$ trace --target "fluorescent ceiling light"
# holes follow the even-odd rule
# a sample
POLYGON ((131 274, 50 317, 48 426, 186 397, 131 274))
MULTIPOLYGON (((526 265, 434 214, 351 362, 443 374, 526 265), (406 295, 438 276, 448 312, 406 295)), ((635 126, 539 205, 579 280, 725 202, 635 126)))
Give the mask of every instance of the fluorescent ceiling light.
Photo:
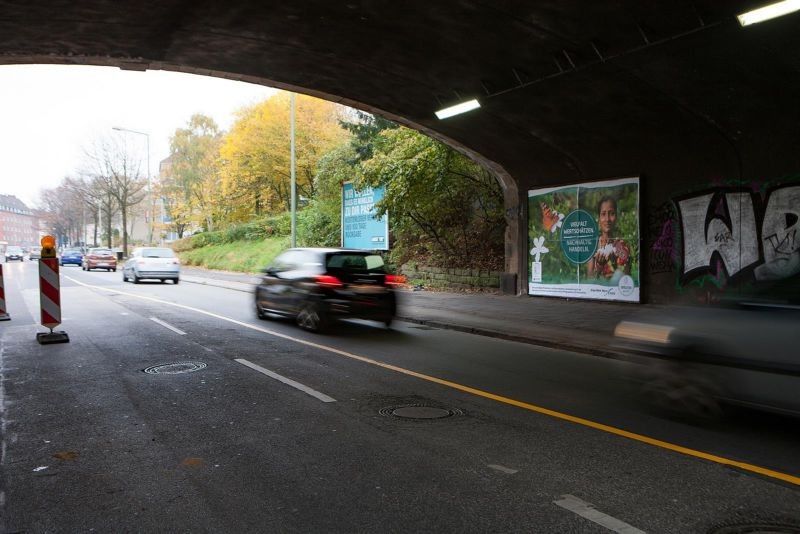
POLYGON ((444 119, 476 109, 481 107, 479 102, 475 99, 474 99, 449 107, 445 108, 435 112, 436 116, 440 119, 444 119))
POLYGON ((764 7, 747 12, 737 16, 739 21, 742 26, 746 26, 764 21, 791 13, 800 10, 800 0, 784 0, 764 7))

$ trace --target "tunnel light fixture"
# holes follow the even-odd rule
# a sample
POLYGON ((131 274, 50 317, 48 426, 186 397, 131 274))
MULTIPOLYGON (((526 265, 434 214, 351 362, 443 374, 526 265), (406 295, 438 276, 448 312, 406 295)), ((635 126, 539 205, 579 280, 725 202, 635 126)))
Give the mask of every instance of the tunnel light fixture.
POLYGON ((800 10, 800 0, 784 0, 738 15, 737 18, 742 26, 747 26, 785 15, 800 10))
POLYGON ((438 119, 444 119, 470 111, 481 107, 479 102, 475 99, 467 101, 448 107, 435 112, 438 119))

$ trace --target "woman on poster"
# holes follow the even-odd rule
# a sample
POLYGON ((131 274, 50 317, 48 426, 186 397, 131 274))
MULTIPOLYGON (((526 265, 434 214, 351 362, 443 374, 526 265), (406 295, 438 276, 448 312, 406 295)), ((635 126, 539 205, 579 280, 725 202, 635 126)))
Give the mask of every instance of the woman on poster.
POLYGON ((587 263, 587 273, 589 277, 604 280, 611 283, 616 283, 624 275, 631 273, 630 248, 624 240, 616 237, 617 209, 617 203, 614 197, 604 195, 598 203, 598 225, 600 232, 597 249, 593 256, 587 263))

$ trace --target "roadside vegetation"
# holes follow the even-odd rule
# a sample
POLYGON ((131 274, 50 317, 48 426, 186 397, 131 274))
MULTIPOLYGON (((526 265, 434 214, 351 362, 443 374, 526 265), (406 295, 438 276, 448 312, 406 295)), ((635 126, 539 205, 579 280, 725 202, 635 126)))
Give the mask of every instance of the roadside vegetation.
MULTIPOLYGON (((296 173, 298 198, 297 237, 298 246, 340 246, 341 227, 341 194, 343 182, 352 182, 356 187, 385 186, 385 198, 376 206, 380 215, 389 214, 391 252, 385 258, 395 268, 409 262, 421 265, 493 270, 502 269, 505 225, 501 188, 489 173, 463 155, 430 138, 381 118, 303 95, 296 96, 296 173)), ((254 272, 268 264, 290 241, 289 93, 282 93, 240 110, 230 131, 222 131, 209 116, 195 115, 171 137, 170 157, 163 161, 154 188, 155 197, 162 199, 163 223, 156 224, 154 239, 176 239, 172 245, 186 264, 218 269, 254 272)), ((98 220, 125 219, 133 207, 130 200, 116 202, 113 197, 74 193, 81 183, 94 183, 82 176, 67 179, 55 198, 93 204, 90 213, 99 213, 98 220)), ((67 201, 49 207, 54 220, 72 220, 88 211, 67 201)), ((114 241, 114 232, 107 229, 101 238, 114 241)), ((118 245, 129 243, 126 227, 118 245)), ((65 226, 65 233, 81 225, 77 223, 65 226)), ((94 177, 105 173, 95 165, 94 177)), ((114 168, 120 182, 124 172, 114 168)), ((137 174, 133 178, 138 185, 143 178, 137 174)))

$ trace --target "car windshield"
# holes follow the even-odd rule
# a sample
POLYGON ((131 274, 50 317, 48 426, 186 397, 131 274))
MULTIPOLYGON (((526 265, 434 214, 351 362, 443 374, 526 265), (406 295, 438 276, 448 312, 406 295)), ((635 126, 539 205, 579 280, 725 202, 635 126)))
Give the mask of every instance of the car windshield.
POLYGON ((89 254, 102 255, 108 255, 112 254, 112 250, 105 248, 95 248, 97 249, 92 249, 89 254))
POLYGON ((172 249, 164 248, 148 248, 142 250, 142 256, 146 258, 171 258, 176 257, 172 249))
POLYGON ((81 250, 76 248, 69 248, 71 249, 66 249, 64 252, 64 254, 80 254, 81 252, 81 250))
POLYGON ((378 255, 369 255, 349 253, 340 253, 331 255, 327 258, 326 267, 329 269, 334 269, 358 271, 376 272, 381 273, 385 272, 383 259, 378 255))
POLYGON ((9 246, 7 250, 8 253, 13 253, 18 254, 22 252, 20 247, 9 246))

